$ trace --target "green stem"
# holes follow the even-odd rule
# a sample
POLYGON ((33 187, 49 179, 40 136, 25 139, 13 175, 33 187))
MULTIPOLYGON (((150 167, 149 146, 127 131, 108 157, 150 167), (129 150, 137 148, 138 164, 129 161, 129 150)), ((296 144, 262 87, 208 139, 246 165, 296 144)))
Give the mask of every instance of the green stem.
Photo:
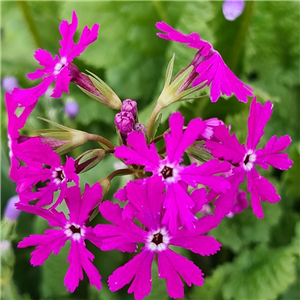
POLYGON ((162 108, 160 104, 158 103, 157 103, 153 111, 152 112, 148 122, 147 129, 147 133, 150 140, 151 142, 153 128, 155 123, 155 121, 157 117, 157 116, 161 110, 162 108))
POLYGON ((246 37, 251 20, 254 10, 254 1, 246 1, 246 4, 245 9, 243 13, 243 20, 237 35, 232 45, 232 53, 230 61, 228 61, 228 65, 231 69, 235 70, 237 65, 242 48, 244 44, 244 41, 246 37))
POLYGON ((110 141, 101 136, 95 134, 91 134, 87 133, 87 136, 88 140, 91 140, 99 142, 102 146, 104 145, 105 147, 103 148, 110 149, 114 149, 115 147, 110 141))
POLYGON ((37 28, 36 28, 34 20, 32 17, 32 16, 28 7, 27 1, 17 1, 17 2, 21 8, 22 12, 28 27, 30 32, 31 32, 32 36, 37 47, 38 48, 42 48, 42 44, 38 34, 37 28))
POLYGON ((119 176, 130 175, 134 173, 130 170, 128 169, 120 169, 118 170, 113 171, 109 176, 108 174, 107 178, 110 182, 114 177, 119 176))
POLYGON ((169 24, 169 22, 167 16, 164 11, 161 5, 161 1, 152 1, 152 3, 157 13, 161 20, 162 21, 164 21, 169 24))

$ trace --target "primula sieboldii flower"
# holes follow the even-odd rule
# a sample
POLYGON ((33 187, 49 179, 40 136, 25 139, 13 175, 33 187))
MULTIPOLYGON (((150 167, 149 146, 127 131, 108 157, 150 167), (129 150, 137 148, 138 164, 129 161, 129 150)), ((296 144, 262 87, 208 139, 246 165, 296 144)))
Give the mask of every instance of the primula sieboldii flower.
POLYGON ((220 220, 213 216, 206 216, 198 220, 195 224, 195 230, 190 232, 183 228, 175 233, 171 232, 169 227, 163 221, 165 210, 163 207, 166 195, 164 192, 165 186, 157 175, 140 184, 131 181, 130 187, 127 191, 129 202, 136 210, 134 214, 135 218, 143 225, 143 229, 136 225, 132 219, 127 218, 123 219, 123 212, 119 205, 106 201, 101 204, 99 209, 104 218, 115 225, 104 224, 100 224, 95 227, 94 231, 98 237, 102 239, 101 251, 109 251, 115 249, 125 252, 135 252, 137 247, 137 243, 143 243, 142 251, 130 261, 123 266, 114 271, 108 280, 109 287, 111 291, 117 291, 132 281, 127 293, 134 293, 135 300, 141 300, 151 292, 151 266, 156 254, 158 259, 158 275, 160 279, 166 279, 167 289, 169 296, 173 298, 182 298, 184 294, 183 284, 182 280, 186 282, 190 287, 192 284, 201 286, 204 280, 202 271, 193 263, 169 248, 172 245, 185 248, 202 256, 215 254, 220 248, 221 244, 212 237, 203 235, 209 231, 218 226, 220 220))
POLYGON ((19 178, 17 182, 17 192, 19 193, 21 201, 30 201, 39 199, 37 205, 40 206, 50 205, 53 201, 53 193, 58 190, 60 190, 60 194, 55 204, 55 206, 62 202, 65 195, 65 191, 67 190, 67 183, 73 181, 74 181, 77 186, 79 183, 79 178, 75 171, 75 162, 73 158, 66 158, 66 163, 62 165, 58 154, 52 150, 50 146, 42 144, 39 138, 33 138, 19 144, 19 150, 22 154, 19 158, 25 162, 27 166, 21 166, 18 171, 19 175, 19 178), (46 186, 38 188, 36 192, 32 191, 33 186, 40 182, 46 182, 46 186))
POLYGON ((19 130, 21 130, 24 126, 28 117, 34 108, 34 104, 24 108, 20 108, 17 102, 15 102, 13 96, 7 92, 5 95, 5 101, 8 118, 7 130, 8 134, 9 157, 10 157, 11 164, 9 177, 15 182, 18 178, 18 173, 17 171, 20 164, 17 158, 18 156, 18 143, 19 145, 18 139, 20 136, 19 130))
POLYGON ((235 167, 232 174, 228 179, 231 184, 231 190, 227 193, 220 196, 215 203, 216 207, 215 212, 222 215, 229 213, 232 207, 234 198, 237 192, 239 184, 244 181, 245 176, 247 176, 248 192, 251 193, 251 204, 255 215, 260 218, 264 217, 263 211, 260 200, 275 203, 279 201, 280 197, 276 192, 275 187, 265 178, 258 173, 255 167, 256 164, 265 169, 270 165, 281 170, 287 170, 293 163, 286 153, 279 153, 286 149, 291 142, 291 138, 287 135, 278 138, 274 136, 268 141, 264 148, 255 150, 264 132, 264 128, 272 113, 272 105, 270 101, 266 102, 263 106, 257 102, 255 97, 251 104, 248 122, 248 134, 246 146, 240 144, 236 138, 235 134, 230 135, 228 129, 224 126, 217 127, 214 132, 214 136, 219 141, 207 141, 206 146, 210 149, 213 156, 231 162, 235 167))
POLYGON ((94 233, 92 227, 86 225, 89 215, 92 210, 100 201, 102 193, 100 184, 96 183, 91 188, 87 183, 82 198, 80 188, 76 186, 71 187, 65 191, 65 199, 69 212, 68 220, 64 214, 55 210, 49 210, 34 206, 22 203, 16 205, 18 209, 37 215, 45 219, 49 222, 49 226, 54 227, 58 227, 61 229, 50 229, 46 230, 44 235, 30 235, 30 237, 25 237, 18 245, 19 249, 31 246, 36 246, 36 248, 32 253, 31 263, 33 266, 42 265, 52 252, 56 256, 69 239, 71 243, 70 250, 67 260, 70 264, 69 268, 64 279, 65 285, 70 292, 73 292, 79 284, 79 281, 83 279, 83 269, 89 278, 90 284, 101 290, 101 277, 97 269, 92 263, 94 256, 85 246, 85 240, 88 240, 100 248, 101 242, 94 233))
POLYGON ((219 52, 213 49, 212 45, 206 41, 201 39, 200 35, 196 33, 193 33, 186 35, 176 30, 164 22, 157 22, 156 27, 160 30, 166 33, 157 33, 158 36, 164 39, 186 44, 191 48, 198 49, 194 59, 188 67, 193 65, 196 71, 191 73, 190 78, 195 79, 192 83, 193 88, 194 87, 199 85, 199 89, 211 85, 210 97, 212 102, 216 102, 221 94, 229 96, 233 93, 239 101, 247 102, 247 97, 253 97, 252 93, 253 89, 245 84, 235 76, 235 75, 224 62, 219 52))
POLYGON ((59 28, 62 38, 59 42, 61 46, 59 50, 59 57, 57 54, 54 59, 50 53, 43 49, 39 49, 36 51, 34 56, 40 65, 44 67, 43 69, 37 69, 35 72, 27 74, 28 78, 32 80, 43 78, 41 83, 37 86, 32 88, 22 90, 16 89, 13 92, 15 100, 23 106, 27 106, 36 103, 39 97, 45 94, 50 84, 55 81, 55 87, 51 97, 60 98, 63 92, 69 93, 69 84, 71 80, 69 66, 75 57, 79 56, 86 48, 90 44, 94 42, 97 38, 99 26, 98 24, 94 24, 91 30, 86 26, 84 28, 77 44, 74 43, 73 38, 77 28, 78 20, 75 11, 73 11, 72 20, 70 24, 65 20, 62 21, 59 28))
POLYGON ((162 221, 169 226, 171 231, 174 232, 181 226, 185 226, 190 230, 194 230, 194 223, 197 219, 191 211, 195 203, 188 194, 186 190, 187 185, 195 187, 199 184, 205 185, 216 191, 225 192, 230 186, 226 179, 213 175, 229 171, 231 167, 227 162, 221 163, 216 160, 209 161, 199 166, 196 163, 189 166, 184 166, 180 164, 182 162, 184 151, 205 131, 206 125, 200 118, 195 119, 190 122, 184 131, 184 117, 178 112, 171 115, 169 121, 171 133, 165 134, 166 150, 166 157, 161 159, 153 143, 148 146, 143 132, 133 132, 128 135, 127 142, 130 147, 123 145, 115 149, 115 156, 124 159, 126 164, 135 164, 145 166, 145 171, 153 172, 153 175, 158 175, 160 179, 164 182, 166 189, 166 198, 164 204, 167 210, 162 221))

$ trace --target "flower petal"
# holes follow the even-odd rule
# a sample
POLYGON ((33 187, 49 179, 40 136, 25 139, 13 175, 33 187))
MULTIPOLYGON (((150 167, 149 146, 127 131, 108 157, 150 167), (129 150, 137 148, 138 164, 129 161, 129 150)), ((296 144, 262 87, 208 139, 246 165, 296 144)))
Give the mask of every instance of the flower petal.
POLYGON ((151 252, 146 250, 144 250, 137 255, 131 260, 123 266, 114 271, 112 275, 108 279, 108 284, 111 291, 116 291, 120 289, 130 282, 134 277, 134 279, 127 293, 134 293, 135 300, 141 300, 148 295, 151 291, 151 268, 152 262, 155 256, 155 252, 151 252))

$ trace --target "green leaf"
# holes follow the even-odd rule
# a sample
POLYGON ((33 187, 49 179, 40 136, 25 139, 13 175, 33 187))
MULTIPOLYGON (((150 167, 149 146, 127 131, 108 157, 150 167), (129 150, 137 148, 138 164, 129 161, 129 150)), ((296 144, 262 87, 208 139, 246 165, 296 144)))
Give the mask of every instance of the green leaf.
POLYGON ((169 298, 167 291, 166 285, 166 281, 163 279, 159 279, 158 274, 158 267, 156 262, 154 261, 153 261, 151 270, 152 278, 152 287, 150 295, 144 299, 151 300, 158 300, 156 299, 163 300, 168 300, 169 298))
POLYGON ((69 266, 67 262, 67 258, 69 251, 70 245, 68 240, 65 246, 61 249, 58 255, 50 254, 49 258, 47 259, 41 267, 43 280, 42 281, 41 293, 43 297, 48 298, 50 297, 63 298, 69 294, 64 285, 64 278, 66 273, 69 266))
POLYGON ((226 279, 230 273, 234 271, 233 266, 229 263, 228 263, 217 267, 213 272, 212 276, 205 277, 205 280, 203 286, 199 287, 198 286, 194 286, 189 296, 189 299, 194 300, 204 299, 207 300, 213 299, 222 300, 224 299, 222 295, 222 290, 226 281, 226 279))
POLYGON ((284 187, 284 190, 287 196, 288 199, 289 197, 289 202, 295 202, 295 200, 300 199, 300 188, 299 184, 300 164, 300 142, 296 143, 295 143, 291 146, 289 158, 290 157, 293 161, 294 162, 292 166, 288 171, 283 173, 283 179, 282 183, 284 187))
POLYGON ((296 274, 295 263, 295 258, 291 252, 284 248, 276 249, 270 249, 264 246, 260 246, 252 250, 246 250, 239 256, 235 260, 232 265, 233 269, 228 276, 223 288, 223 295, 225 299, 275 299, 279 296, 278 295, 285 291, 290 284, 294 282, 296 274))
POLYGON ((249 208, 241 214, 237 214, 231 219, 225 217, 217 228, 211 231, 212 235, 220 242, 225 246, 229 248, 235 252, 239 252, 244 249, 252 243, 266 243, 270 241, 271 235, 271 228, 278 223, 282 212, 278 204, 263 203, 265 219, 258 219, 253 213, 251 207, 247 207, 249 208))

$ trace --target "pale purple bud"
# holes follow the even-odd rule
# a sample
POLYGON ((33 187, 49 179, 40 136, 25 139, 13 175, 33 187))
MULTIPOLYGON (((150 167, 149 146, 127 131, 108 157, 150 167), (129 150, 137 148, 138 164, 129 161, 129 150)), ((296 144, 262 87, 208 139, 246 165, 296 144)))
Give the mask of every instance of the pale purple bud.
POLYGON ((232 1, 228 0, 224 2, 222 8, 225 19, 230 20, 228 21, 233 21, 240 16, 243 12, 245 5, 245 1, 241 0, 237 1, 232 1))
POLYGON ((133 115, 129 112, 123 111, 121 112, 116 114, 115 119, 115 124, 119 131, 121 135, 126 135, 132 131, 134 122, 135 121, 133 115))
POLYGON ((79 104, 78 106, 77 102, 73 101, 70 101, 66 103, 64 108, 64 112, 71 118, 75 118, 79 112, 79 104))
POLYGON ((5 92, 6 91, 10 93, 15 89, 13 88, 18 88, 19 86, 17 79, 13 76, 7 76, 2 79, 2 86, 5 92))
POLYGON ((211 212, 211 208, 209 204, 204 204, 201 210, 200 209, 200 213, 202 213, 206 215, 210 214, 211 212))
POLYGON ((143 132, 144 136, 146 133, 146 126, 144 124, 140 123, 135 123, 133 126, 133 130, 139 132, 143 132))
POLYGON ((0 242, 0 249, 1 255, 5 254, 6 252, 7 254, 10 249, 11 251, 11 242, 8 240, 4 240, 0 242))
POLYGON ((19 216, 21 211, 19 210, 15 207, 15 203, 19 202, 19 197, 20 196, 16 195, 12 197, 8 200, 8 201, 5 207, 4 216, 7 219, 11 221, 13 221, 17 220, 19 216))
POLYGON ((228 219, 229 218, 232 218, 235 214, 243 212, 248 206, 247 195, 245 191, 239 190, 238 191, 235 197, 231 211, 227 214, 228 219))
POLYGON ((134 119, 137 113, 137 102, 130 99, 127 99, 123 101, 121 111, 124 112, 129 112, 133 115, 134 119))

